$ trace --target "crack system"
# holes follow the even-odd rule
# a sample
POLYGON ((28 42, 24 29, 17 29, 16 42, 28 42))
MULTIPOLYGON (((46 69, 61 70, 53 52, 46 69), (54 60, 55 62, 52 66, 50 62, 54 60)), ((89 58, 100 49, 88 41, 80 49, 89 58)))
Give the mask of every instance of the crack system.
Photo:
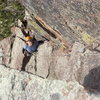
POLYGON ((34 67, 35 71, 36 74, 37 70, 37 53, 35 51, 34 55, 35 59, 34 58, 35 61, 35 65, 34 67))

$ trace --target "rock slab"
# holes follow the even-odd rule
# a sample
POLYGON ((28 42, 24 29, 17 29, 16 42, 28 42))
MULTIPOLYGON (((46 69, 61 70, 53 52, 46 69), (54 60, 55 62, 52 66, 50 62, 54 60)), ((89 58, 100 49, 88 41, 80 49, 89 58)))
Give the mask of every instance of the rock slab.
POLYGON ((100 99, 98 95, 97 97, 94 95, 90 95, 84 90, 83 86, 79 85, 79 83, 75 81, 71 82, 62 81, 58 80, 51 80, 43 79, 33 75, 23 72, 18 71, 13 69, 6 68, 5 66, 1 65, 0 66, 0 100, 98 100, 100 99))

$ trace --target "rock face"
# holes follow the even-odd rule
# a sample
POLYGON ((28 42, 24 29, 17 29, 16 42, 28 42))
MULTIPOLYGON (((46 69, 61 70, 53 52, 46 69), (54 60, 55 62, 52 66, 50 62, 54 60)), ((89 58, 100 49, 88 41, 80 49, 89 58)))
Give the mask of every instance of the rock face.
MULTIPOLYGON (((36 61, 39 61, 35 65, 36 70, 36 74, 46 78, 46 76, 50 79, 59 79, 68 81, 75 80, 76 80, 82 84, 84 84, 85 78, 89 74, 90 70, 97 68, 100 66, 100 63, 99 58, 100 60, 99 45, 97 48, 98 53, 94 51, 89 51, 91 50, 87 49, 85 44, 91 45, 95 40, 100 42, 99 38, 100 32, 99 34, 100 29, 99 28, 100 24, 99 22, 100 6, 100 2, 97 0, 89 0, 91 1, 85 0, 86 1, 82 0, 55 0, 57 1, 51 0, 44 0, 46 1, 40 0, 20 0, 20 1, 24 6, 27 10, 25 18, 28 22, 29 26, 28 27, 32 29, 36 33, 41 33, 46 35, 47 34, 44 30, 40 29, 44 27, 40 25, 41 21, 41 20, 38 20, 38 23, 34 21, 38 19, 36 19, 36 16, 39 16, 42 20, 42 25, 43 23, 43 21, 55 30, 62 34, 65 37, 62 37, 68 41, 68 42, 73 43, 73 42, 77 41, 79 42, 74 43, 71 51, 70 54, 65 53, 61 53, 59 50, 60 53, 56 54, 57 52, 58 51, 53 51, 53 54, 50 50, 48 53, 51 53, 50 56, 51 59, 49 59, 49 56, 45 60, 44 56, 41 60, 41 54, 45 51, 46 53, 45 48, 45 47, 42 48, 44 51, 39 53, 38 51, 38 53, 36 61), (42 64, 47 66, 41 66, 42 64), (48 58, 49 60, 49 63, 47 60, 48 58), (28 20, 31 19, 31 22, 28 20), (38 57, 39 55, 39 59, 38 57)), ((97 88, 95 86, 97 85, 94 85, 93 89, 97 88)), ((96 72, 95 75, 96 76, 97 76, 96 72)), ((100 81, 96 82, 99 83, 99 82, 100 81)))
POLYGON ((36 69, 37 67, 36 74, 45 78, 48 76, 49 72, 50 66, 52 66, 51 62, 52 58, 51 59, 52 55, 52 47, 48 44, 50 43, 45 43, 42 45, 41 46, 38 50, 37 58, 36 59, 37 62, 36 69))
POLYGON ((9 66, 11 59, 11 53, 12 49, 11 48, 13 44, 14 39, 11 37, 9 37, 1 41, 0 42, 0 64, 4 64, 8 66, 9 66))
POLYGON ((76 41, 80 40, 84 41, 86 44, 90 44, 96 37, 97 39, 100 34, 100 1, 98 0, 64 0, 20 0, 21 2, 24 6, 29 12, 33 17, 36 16, 40 16, 44 21, 55 29, 56 29, 62 33, 68 41, 72 42, 78 40, 76 41))
MULTIPOLYGON (((92 89, 99 91, 98 89, 100 89, 99 86, 99 78, 100 78, 99 74, 100 60, 99 62, 100 56, 99 52, 91 51, 88 49, 82 44, 78 42, 75 42, 73 45, 72 50, 69 54, 65 52, 61 52, 61 50, 60 49, 56 50, 52 50, 54 49, 50 43, 50 42, 45 41, 44 43, 39 46, 38 51, 34 53, 31 57, 29 61, 26 65, 25 67, 25 71, 40 77, 50 79, 64 80, 68 82, 71 81, 76 81, 85 86, 89 91, 92 89), (91 71, 92 69, 97 70, 92 72, 91 71)), ((10 66, 8 67, 20 70, 22 69, 22 65, 27 62, 23 62, 23 59, 24 57, 22 53, 22 47, 24 44, 24 42, 17 37, 16 37, 13 45, 12 52, 10 52, 11 55, 10 58, 6 60, 8 60, 10 59, 11 62, 9 64, 10 66)), ((1 64, 5 64, 7 67, 7 62, 3 63, 3 58, 5 58, 5 56, 3 56, 8 52, 4 52, 4 55, 3 52, 1 49, 0 54, 1 52, 1 56, 0 58, 1 64)), ((20 35, 21 38, 21 30, 18 28, 16 28, 17 32, 17 35, 20 35)), ((9 52, 7 53, 9 54, 9 52)), ((22 37, 23 39, 23 36, 22 37)), ((9 46, 10 48, 10 45, 9 46)))
POLYGON ((5 66, 0 65, 0 99, 3 100, 77 100, 99 100, 99 96, 91 95, 91 96, 85 91, 83 87, 79 85, 77 81, 69 82, 67 83, 66 81, 54 80, 50 81, 52 80, 43 79, 33 75, 25 73, 26 72, 20 72, 13 69, 6 68, 5 66))
MULTIPOLYGON (((65 52, 65 53, 60 51, 60 49, 58 50, 52 50, 54 49, 52 45, 48 42, 45 41, 44 43, 39 46, 38 51, 39 52, 34 53, 25 67, 25 71, 29 72, 33 74, 35 74, 44 78, 55 79, 65 80, 69 81, 72 80, 76 80, 82 84, 84 81, 85 76, 89 74, 89 71, 93 69, 94 68, 98 67, 100 64, 100 60, 99 62, 100 56, 100 54, 99 53, 94 51, 94 52, 91 51, 86 48, 85 47, 84 45, 78 42, 75 42, 73 45, 72 50, 69 54, 65 52)), ((2 41, 1 42, 1 52, 0 50, 1 56, 1 60, 0 58, 1 64, 3 64, 8 65, 8 61, 5 60, 9 60, 10 68, 14 68, 20 70, 21 70, 23 63, 23 59, 24 57, 22 53, 22 48, 25 44, 22 40, 18 38, 18 36, 22 38, 24 38, 24 37, 21 30, 19 28, 15 27, 14 29, 13 27, 13 31, 16 36, 15 41, 14 39, 12 44, 11 43, 11 42, 8 38, 2 41), (7 55, 10 54, 9 59, 4 56, 7 55), (9 42, 8 46, 6 46, 7 41, 9 42), (11 46, 12 45, 12 48, 11 50, 11 46), (4 51, 5 50, 7 51, 4 51)))
POLYGON ((12 36, 1 41, 0 42, 0 64, 7 66, 0 66, 0 99, 3 100, 99 100, 96 95, 90 95, 84 90, 83 85, 87 91, 91 93, 100 93, 100 85, 99 87, 100 81, 100 52, 99 47, 100 49, 99 38, 99 30, 100 32, 99 26, 100 24, 98 19, 100 11, 100 4, 98 0, 94 1, 94 0, 87 1, 89 0, 56 0, 58 1, 50 0, 19 0, 26 8, 24 21, 26 19, 27 23, 26 26, 23 20, 22 23, 19 19, 18 24, 19 27, 14 27, 10 30, 13 32, 12 36), (28 61, 24 56, 22 52, 22 48, 25 44, 20 38, 24 39, 23 33, 22 29, 29 32, 32 37, 34 34, 37 40, 42 40, 44 41, 38 48, 37 52, 34 52, 28 61), (67 39, 68 44, 64 44, 67 39), (21 71, 24 67, 24 72, 21 71), (68 48, 65 46, 68 45, 68 48))
POLYGON ((16 34, 16 37, 14 43, 13 43, 12 52, 11 52, 11 65, 10 66, 12 68, 18 69, 21 70, 21 67, 23 62, 23 58, 24 58, 24 56, 22 52, 22 48, 25 44, 20 38, 24 38, 24 36, 23 36, 22 31, 19 28, 15 27, 12 30, 14 34, 16 34), (18 52, 16 52, 17 50, 18 52), (19 37, 21 37, 19 38, 19 37))

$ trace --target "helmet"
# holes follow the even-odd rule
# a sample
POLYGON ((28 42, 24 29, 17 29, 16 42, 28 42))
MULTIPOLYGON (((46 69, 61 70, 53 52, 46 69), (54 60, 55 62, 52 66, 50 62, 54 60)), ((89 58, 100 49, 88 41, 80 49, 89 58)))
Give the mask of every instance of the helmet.
POLYGON ((32 40, 32 37, 28 36, 24 38, 26 39, 24 40, 28 41, 32 40))

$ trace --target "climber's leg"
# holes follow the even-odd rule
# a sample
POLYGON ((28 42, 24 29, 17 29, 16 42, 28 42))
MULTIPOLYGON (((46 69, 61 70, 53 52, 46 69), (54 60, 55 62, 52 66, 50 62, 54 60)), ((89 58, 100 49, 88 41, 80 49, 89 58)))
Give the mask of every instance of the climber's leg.
POLYGON ((31 57, 32 56, 28 54, 24 54, 23 63, 22 61, 22 66, 21 70, 24 71, 25 71, 25 68, 31 57))

